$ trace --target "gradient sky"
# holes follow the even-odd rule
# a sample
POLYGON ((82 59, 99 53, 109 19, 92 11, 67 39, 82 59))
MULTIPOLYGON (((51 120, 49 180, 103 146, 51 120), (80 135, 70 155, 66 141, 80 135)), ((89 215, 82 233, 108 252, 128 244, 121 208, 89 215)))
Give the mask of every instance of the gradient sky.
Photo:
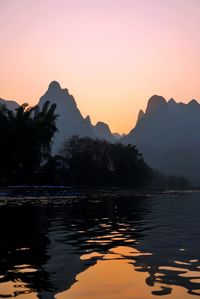
POLYGON ((139 109, 145 109, 148 98, 154 94, 161 94, 167 99, 172 97, 179 101, 187 102, 193 98, 200 99, 200 0, 0 0, 0 97, 6 99, 14 99, 20 103, 27 102, 33 105, 37 103, 39 98, 45 91, 52 80, 57 80, 73 94, 83 115, 90 114, 93 123, 99 120, 107 122, 113 131, 127 132, 134 126, 139 109))

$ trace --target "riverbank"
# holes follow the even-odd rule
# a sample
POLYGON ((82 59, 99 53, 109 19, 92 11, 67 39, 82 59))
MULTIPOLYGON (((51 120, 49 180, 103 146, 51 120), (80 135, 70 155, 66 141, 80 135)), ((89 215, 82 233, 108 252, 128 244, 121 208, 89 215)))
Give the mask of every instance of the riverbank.
POLYGON ((21 197, 28 198, 41 198, 39 197, 48 198, 79 198, 115 198, 124 197, 128 198, 139 197, 149 197, 153 196, 157 194, 178 194, 187 193, 200 192, 200 189, 178 190, 135 190, 115 188, 107 189, 85 189, 75 188, 71 186, 22 186, 16 186, 0 187, 0 198, 6 197, 6 198, 10 197, 15 198, 21 197))

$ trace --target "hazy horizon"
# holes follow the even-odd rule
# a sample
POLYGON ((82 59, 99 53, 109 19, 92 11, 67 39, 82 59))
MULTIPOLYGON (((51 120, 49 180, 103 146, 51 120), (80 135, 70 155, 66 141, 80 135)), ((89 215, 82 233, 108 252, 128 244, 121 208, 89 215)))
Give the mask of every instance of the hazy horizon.
POLYGON ((142 0, 138 1, 124 0, 90 1, 72 0, 46 0, 39 2, 31 0, 1 0, 0 5, 1 43, 0 55, 1 55, 0 98, 15 100, 20 103, 27 102, 32 105, 36 104, 52 80, 60 81, 62 88, 66 87, 74 97, 80 110, 85 117, 88 113, 94 123, 100 120, 108 123, 113 132, 127 133, 134 127, 139 109, 145 109, 148 99, 155 94, 161 95, 168 100, 171 96, 177 101, 188 102, 194 98, 198 100, 200 96, 199 83, 200 62, 198 58, 200 47, 198 35, 200 27, 200 2, 196 0, 165 0, 142 0))

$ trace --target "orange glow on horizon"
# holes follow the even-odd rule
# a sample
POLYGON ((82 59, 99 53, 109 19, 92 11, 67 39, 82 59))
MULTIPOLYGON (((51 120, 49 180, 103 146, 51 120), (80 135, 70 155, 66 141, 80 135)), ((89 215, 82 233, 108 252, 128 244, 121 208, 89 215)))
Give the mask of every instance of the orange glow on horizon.
POLYGON ((200 51, 199 31, 200 27, 200 2, 196 0, 154 0, 150 1, 144 0, 99 0, 95 1, 85 0, 83 5, 83 0, 62 0, 58 1, 50 0, 38 1, 28 0, 7 0, 0 3, 1 46, 0 53, 1 68, 0 79, 0 97, 22 103, 27 102, 32 105, 36 104, 45 91, 52 80, 56 80, 73 95, 83 116, 90 115, 93 123, 101 120, 109 124, 112 132, 128 133, 134 126, 140 109, 145 109, 148 100, 154 93, 164 96, 167 100, 172 97, 178 101, 188 102, 193 98, 200 99, 199 81, 200 65, 199 55, 200 51))

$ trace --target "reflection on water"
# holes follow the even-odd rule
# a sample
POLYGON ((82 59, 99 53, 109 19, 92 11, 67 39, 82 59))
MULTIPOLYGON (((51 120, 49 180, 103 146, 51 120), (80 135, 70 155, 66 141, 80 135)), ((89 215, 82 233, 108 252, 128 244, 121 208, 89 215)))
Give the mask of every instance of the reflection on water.
POLYGON ((200 228, 199 224, 200 206, 200 193, 191 193, 190 194, 162 195, 157 195, 153 197, 134 199, 105 199, 101 200, 87 199, 60 200, 56 199, 13 200, 5 199, 0 199, 0 298, 18 297, 24 299, 46 298, 69 299, 131 299, 135 298, 139 299, 156 298, 156 296, 164 296, 171 299, 200 297, 200 228))

